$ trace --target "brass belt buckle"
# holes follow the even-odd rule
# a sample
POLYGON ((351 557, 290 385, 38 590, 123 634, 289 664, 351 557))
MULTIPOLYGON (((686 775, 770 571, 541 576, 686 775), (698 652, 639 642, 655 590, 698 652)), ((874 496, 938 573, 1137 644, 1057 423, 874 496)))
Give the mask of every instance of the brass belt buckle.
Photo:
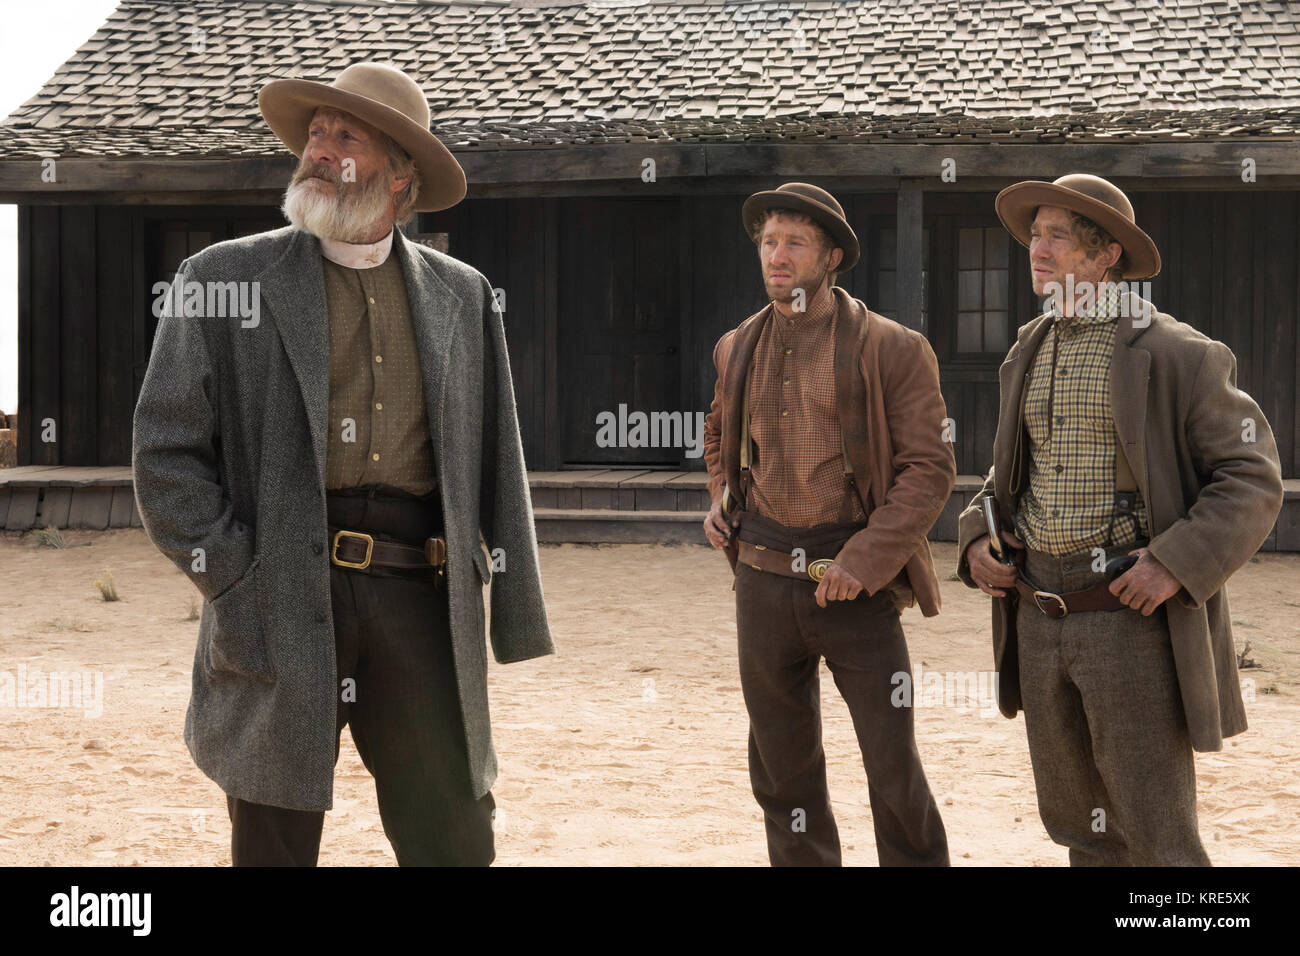
POLYGON ((340 529, 335 534, 333 541, 331 553, 331 559, 334 564, 345 567, 357 569, 365 569, 369 567, 373 550, 374 539, 371 535, 340 529), (351 562, 340 559, 337 554, 341 538, 345 535, 349 537, 364 539, 367 545, 364 560, 360 562, 351 562))
POLYGON ((807 572, 811 579, 816 582, 820 582, 833 562, 831 559, 819 559, 810 563, 808 567, 807 572))
POLYGON ((1054 619, 1059 619, 1065 617, 1069 613, 1065 600, 1058 594, 1039 590, 1035 590, 1033 596, 1038 607, 1045 615, 1054 619), (1050 613, 1043 603, 1042 598, 1053 600, 1059 605, 1061 613, 1057 616, 1050 613))

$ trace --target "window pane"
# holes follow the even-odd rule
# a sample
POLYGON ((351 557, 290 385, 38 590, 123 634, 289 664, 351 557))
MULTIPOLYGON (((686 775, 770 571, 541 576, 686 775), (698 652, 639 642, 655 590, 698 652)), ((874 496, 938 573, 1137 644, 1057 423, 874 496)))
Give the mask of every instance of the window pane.
POLYGON ((957 348, 959 352, 981 352, 981 312, 961 312, 958 317, 958 325, 957 348))
POLYGON ((959 269, 979 269, 982 265, 983 229, 976 227, 974 228, 960 228, 959 233, 959 250, 958 263, 959 269))
POLYGON ((988 228, 984 230, 985 234, 984 266, 991 269, 1008 268, 1008 247, 1009 237, 1005 230, 998 228, 988 228))
POLYGON ((1005 352, 1008 347, 1008 313, 1004 311, 984 312, 984 339, 983 350, 987 352, 1005 352))
POLYGON ((992 309, 1005 310, 1007 306, 1008 271, 1004 270, 986 271, 984 275, 984 307, 992 309))
POLYGON ((163 236, 163 264, 169 279, 173 277, 180 264, 188 255, 186 243, 186 233, 183 229, 167 228, 163 236))
POLYGON ((979 310, 982 306, 981 290, 982 274, 978 269, 968 271, 960 271, 958 277, 958 310, 979 310))

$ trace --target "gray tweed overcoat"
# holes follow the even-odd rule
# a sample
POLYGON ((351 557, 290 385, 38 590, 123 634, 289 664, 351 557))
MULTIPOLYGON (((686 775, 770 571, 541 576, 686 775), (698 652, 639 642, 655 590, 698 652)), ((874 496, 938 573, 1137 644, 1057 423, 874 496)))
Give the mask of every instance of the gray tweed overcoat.
MULTIPOLYGON (((216 307, 221 295, 162 312, 134 418, 133 465, 136 502, 148 536, 193 582, 204 597, 184 737, 198 766, 231 796, 304 811, 331 809, 335 756, 336 701, 341 691, 335 661, 324 489, 329 379, 328 315, 319 241, 307 232, 288 227, 216 244, 184 261, 176 283, 257 282, 257 322, 216 307)), ((438 469, 448 551, 446 574, 454 655, 475 796, 486 794, 498 773, 488 713, 483 586, 493 577, 485 549, 504 549, 504 566, 491 584, 491 642, 497 662, 514 662, 553 653, 539 573, 536 542, 501 312, 494 308, 491 286, 479 272, 454 258, 406 240, 398 229, 392 248, 404 271, 421 366, 427 414, 438 469)))

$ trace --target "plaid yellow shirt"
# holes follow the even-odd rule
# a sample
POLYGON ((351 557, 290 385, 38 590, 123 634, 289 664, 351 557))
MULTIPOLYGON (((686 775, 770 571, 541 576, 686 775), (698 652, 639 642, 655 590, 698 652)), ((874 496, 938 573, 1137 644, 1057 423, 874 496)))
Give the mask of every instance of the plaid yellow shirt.
MULTIPOLYGON (((1019 500, 1015 522, 1019 535, 1031 549, 1059 556, 1111 545, 1132 546, 1135 539, 1132 519, 1114 514, 1116 432, 1110 403, 1109 368, 1117 325, 1119 290, 1111 284, 1093 308, 1065 320, 1054 307, 1051 324, 1032 362, 1026 387, 1025 415, 1030 451, 1028 486, 1019 500), (1055 388, 1051 387, 1054 347, 1056 372, 1055 388)), ((1143 537, 1149 537, 1145 504, 1139 491, 1135 508, 1143 537)))

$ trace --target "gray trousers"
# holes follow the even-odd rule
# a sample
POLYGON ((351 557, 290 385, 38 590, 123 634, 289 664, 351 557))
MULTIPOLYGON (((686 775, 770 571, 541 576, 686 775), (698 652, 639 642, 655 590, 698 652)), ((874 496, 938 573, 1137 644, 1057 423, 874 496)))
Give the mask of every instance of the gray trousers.
MULTIPOLYGON (((1076 613, 1054 621, 1022 598, 1016 620, 1022 703, 1041 819, 1052 840, 1068 848, 1071 866, 1102 865, 1211 865, 1198 834, 1194 757, 1182 707, 1164 606, 1148 617, 1130 609, 1076 613)), ((1082 589, 1099 581, 1090 552, 1060 558, 1029 550, 1024 570, 1041 588, 1058 592, 1082 589)), ((1107 559, 1129 549, 1108 550, 1107 559)))
POLYGON ((865 767, 879 863, 883 865, 949 865, 946 834, 915 745, 913 708, 892 706, 893 674, 912 672, 899 612, 886 591, 848 601, 830 601, 821 609, 813 599, 818 584, 755 570, 742 563, 737 565, 735 580, 739 661, 742 689, 750 719, 749 768, 753 792, 764 813, 770 863, 774 865, 841 865, 841 847, 828 793, 821 723, 819 664, 823 656, 851 715, 865 767))

